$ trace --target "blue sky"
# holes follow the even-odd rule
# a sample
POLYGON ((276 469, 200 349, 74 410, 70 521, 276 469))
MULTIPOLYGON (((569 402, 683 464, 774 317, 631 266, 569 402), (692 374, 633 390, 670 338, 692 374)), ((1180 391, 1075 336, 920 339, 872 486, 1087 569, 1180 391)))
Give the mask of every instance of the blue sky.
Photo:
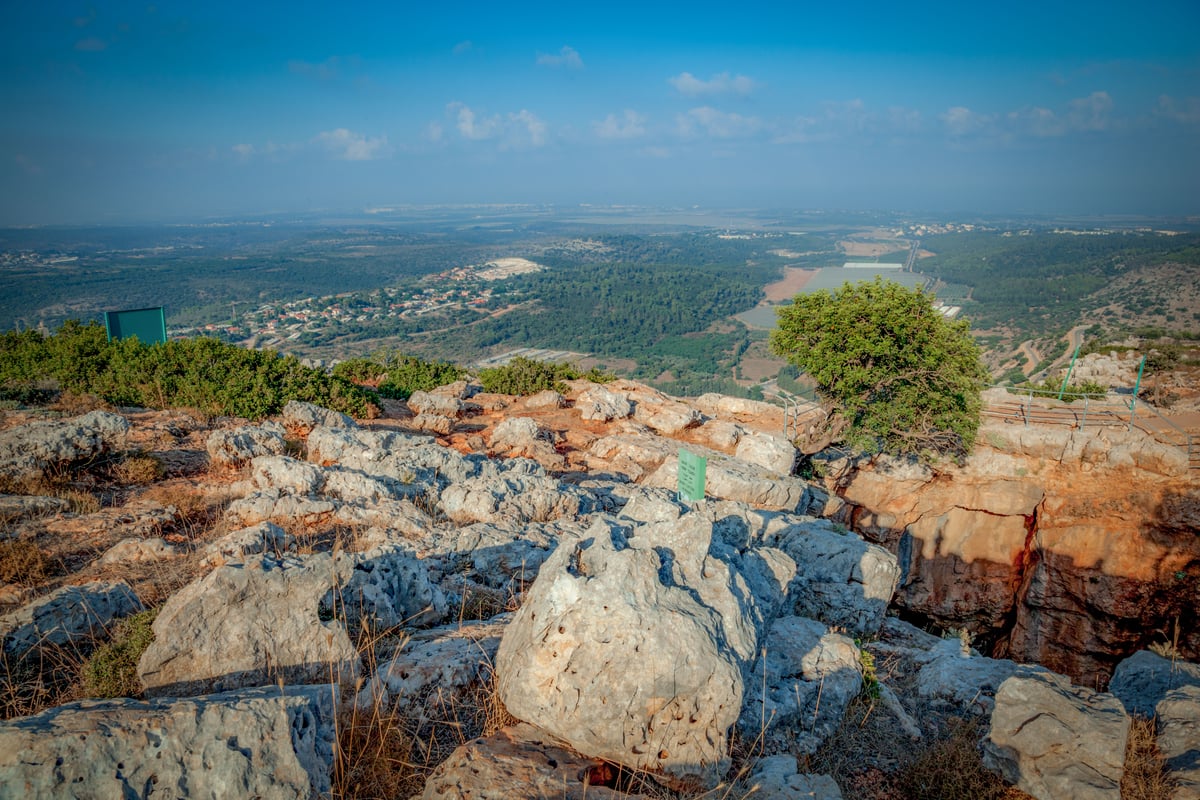
POLYGON ((0 19, 0 225, 142 221, 278 212, 352 211, 407 204, 517 202, 880 209, 967 213, 1198 215, 1200 211, 1200 6, 1195 0, 1138 3, 636 3, 273 3, 272 2, 6 3, 0 19))

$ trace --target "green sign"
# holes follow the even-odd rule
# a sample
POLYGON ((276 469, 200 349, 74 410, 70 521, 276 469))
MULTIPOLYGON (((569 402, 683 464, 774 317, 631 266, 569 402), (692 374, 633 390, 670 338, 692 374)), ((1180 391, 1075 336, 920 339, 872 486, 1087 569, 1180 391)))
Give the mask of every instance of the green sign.
POLYGON ((702 501, 705 496, 706 458, 694 454, 685 450, 680 450, 678 456, 678 491, 679 499, 684 502, 695 502, 702 501))
POLYGON ((162 307, 105 312, 105 323, 109 341, 134 337, 146 344, 166 343, 167 339, 164 311, 162 307))

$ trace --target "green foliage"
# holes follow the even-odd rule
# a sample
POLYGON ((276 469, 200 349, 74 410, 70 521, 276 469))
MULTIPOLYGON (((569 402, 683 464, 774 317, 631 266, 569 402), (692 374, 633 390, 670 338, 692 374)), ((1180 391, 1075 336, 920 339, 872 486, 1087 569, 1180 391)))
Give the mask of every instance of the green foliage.
POLYGON ((90 696, 102 698, 131 697, 140 693, 142 689, 137 670, 138 660, 155 637, 151 627, 158 612, 157 608, 127 617, 116 625, 111 641, 96 650, 83 666, 83 678, 86 691, 90 696))
POLYGON ((412 356, 398 355, 390 358, 387 363, 387 377, 379 384, 379 391, 382 396, 406 399, 415 391, 429 391, 438 387, 452 383, 466 377, 466 371, 457 365, 444 361, 426 361, 412 356))
POLYGON ((844 441, 857 449, 924 456, 929 452, 960 455, 971 449, 979 424, 982 404, 980 393, 989 378, 966 323, 950 321, 933 308, 930 296, 878 278, 872 282, 848 283, 835 293, 827 291, 797 296, 792 304, 778 308, 779 321, 771 336, 771 349, 808 373, 816 381, 818 395, 849 423, 844 441))
POLYGON ((1061 391, 1061 401, 1069 403, 1082 398, 1101 399, 1107 395, 1108 387, 1100 383, 1090 380, 1069 384, 1064 388, 1061 380, 1047 379, 1040 383, 1033 383, 1027 382, 1007 389, 1010 394, 1027 394, 1031 389, 1036 397, 1050 397, 1058 400, 1061 391))
POLYGON ((362 418, 374 412, 370 395, 348 381, 305 366, 293 357, 281 357, 273 351, 248 350, 207 338, 178 340, 156 345, 146 345, 133 338, 108 342, 103 326, 69 321, 53 336, 7 333, 0 336, 0 385, 11 386, 34 380, 51 379, 65 390, 81 394, 94 394, 113 404, 156 408, 185 407, 216 415, 232 415, 255 419, 278 413, 289 400, 304 400, 362 418))
POLYGON ((377 384, 387 376, 387 367, 376 360, 369 358, 355 358, 340 362, 333 367, 332 371, 333 375, 357 384, 377 384))
POLYGON ((507 365, 480 370, 478 377, 483 388, 488 392, 516 395, 530 395, 542 391, 552 389, 563 393, 567 388, 563 381, 581 378, 580 373, 570 365, 549 363, 516 356, 507 365))

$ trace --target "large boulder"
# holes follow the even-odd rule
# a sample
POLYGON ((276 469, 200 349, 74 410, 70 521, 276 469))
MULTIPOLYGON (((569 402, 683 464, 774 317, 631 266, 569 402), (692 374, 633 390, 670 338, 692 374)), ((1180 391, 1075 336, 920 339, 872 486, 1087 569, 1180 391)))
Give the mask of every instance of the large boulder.
POLYGON ((1112 696, 1072 685, 1067 677, 1046 672, 1012 677, 1004 682, 997 693, 989 732, 983 744, 984 765, 1038 800, 1119 800, 1125 753, 1130 720, 1119 700, 1112 696))
POLYGON ((220 467, 241 466, 260 456, 271 455, 282 455, 286 450, 286 444, 280 427, 273 424, 262 426, 246 426, 234 429, 215 430, 207 439, 206 446, 212 465, 220 467))
POLYGON ((328 797, 335 742, 333 725, 335 688, 330 686, 282 686, 187 699, 139 701, 127 699, 76 702, 34 715, 0 723, 0 788, 4 797, 41 798, 81 797, 120 800, 133 797, 249 797, 284 800, 328 797))
POLYGON ((979 656, 968 649, 964 653, 964 646, 958 638, 940 641, 927 655, 927 662, 921 667, 917 677, 918 694, 936 705, 947 706, 961 714, 990 714, 995 706, 995 695, 1004 682, 1015 675, 1026 675, 1045 671, 1041 667, 1021 665, 1006 659, 995 659, 979 656))
POLYGON ((1168 659, 1148 650, 1142 650, 1122 661, 1116 668, 1109 684, 1109 692, 1116 696, 1130 713, 1153 718, 1158 703, 1172 690, 1187 686, 1200 687, 1200 665, 1185 661, 1168 659))
POLYGON ((712 523, 699 514, 690 514, 677 521, 625 529, 606 519, 598 520, 583 538, 561 543, 545 564, 503 637, 497 657, 498 691, 508 710, 520 719, 531 720, 583 753, 615 761, 636 769, 662 770, 677 777, 713 784, 729 765, 728 733, 741 711, 745 674, 758 652, 760 638, 778 606, 794 566, 779 553, 738 552, 713 533, 712 523))
POLYGON ((531 725, 521 723, 461 745, 428 778, 419 800, 512 800, 516 798, 553 798, 557 800, 642 800, 643 795, 633 795, 597 784, 596 778, 609 772, 597 760, 585 758, 569 750, 531 725))
POLYGON ((315 428, 319 426, 347 428, 354 428, 358 425, 347 415, 306 402, 291 399, 283 408, 281 414, 281 424, 289 430, 301 435, 307 435, 315 428))
POLYGON ((103 411, 94 411, 69 420, 34 422, 0 432, 0 474, 15 478, 29 478, 85 460, 90 460, 121 447, 129 430, 129 423, 123 416, 103 411))
POLYGON ((149 697, 196 695, 275 683, 305 683, 357 676, 359 656, 343 625, 336 621, 328 604, 324 614, 319 609, 334 584, 346 584, 353 564, 324 554, 305 557, 258 554, 224 565, 180 590, 166 602, 152 626, 156 636, 139 660, 139 675, 149 697))
POLYGON ((5 654, 18 657, 42 645, 65 646, 88 644, 92 640, 103 635, 113 620, 142 611, 143 605, 125 581, 111 582, 97 581, 77 586, 65 586, 0 618, 0 639, 5 654))
POLYGON ((407 402, 409 409, 417 416, 425 415, 437 417, 443 417, 453 420, 462 415, 464 407, 461 399, 449 393, 434 393, 422 391, 417 391, 412 393, 407 402))
POLYGON ((741 434, 736 444, 735 457, 739 459, 783 475, 791 475, 795 466, 797 455, 797 450, 790 440, 783 436, 752 431, 741 434))
POLYGON ((440 493, 439 507, 450 519, 459 524, 489 521, 543 521, 561 518, 572 518, 590 507, 590 498, 585 494, 541 473, 541 468, 533 462, 526 462, 533 470, 525 470, 515 461, 508 461, 514 467, 499 475, 474 478, 452 484, 440 493))
POLYGON ((794 615, 778 618, 771 626, 759 659, 751 671, 755 679, 749 682, 748 693, 738 724, 744 737, 753 740, 762 735, 769 742, 772 729, 782 728, 792 752, 811 756, 838 727, 847 707, 862 688, 862 669, 859 650, 849 637, 831 632, 824 624, 794 615))
POLYGON ((760 759, 745 782, 753 788, 751 796, 755 800, 842 800, 840 789, 832 777, 825 775, 800 773, 794 755, 777 755, 760 759))
POLYGON ((602 386, 593 386, 581 394, 575 401, 575 407, 580 411, 582 419, 606 422, 616 419, 624 419, 632 414, 632 405, 624 395, 610 391, 602 386))
POLYGON ((1188 685, 1169 691, 1156 707, 1156 717, 1158 728, 1157 745, 1177 786, 1173 800, 1200 800, 1200 686, 1188 685))
MULTIPOLYGON (((744 461, 710 452, 705 454, 707 458, 705 492, 707 497, 740 502, 758 508, 789 511, 803 514, 808 512, 815 498, 808 484, 800 479, 744 461)), ((648 486, 675 489, 678 484, 678 455, 671 455, 643 482, 648 486)))

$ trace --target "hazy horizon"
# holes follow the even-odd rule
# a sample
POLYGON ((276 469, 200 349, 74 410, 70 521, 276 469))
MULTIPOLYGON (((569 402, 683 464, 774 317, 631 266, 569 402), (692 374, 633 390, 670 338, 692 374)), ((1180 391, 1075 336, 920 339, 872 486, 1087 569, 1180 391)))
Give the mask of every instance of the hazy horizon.
POLYGON ((463 4, 448 10, 407 4, 336 9, 319 4, 53 3, 7 8, 1 37, 0 226, 117 223, 263 214, 350 213, 400 205, 577 204, 729 208, 913 209, 934 213, 1167 216, 1200 215, 1200 5, 1184 0, 1137 7, 1116 3, 1009 4, 1002 10, 940 3, 917 8, 864 2, 844 8, 693 3, 683 9, 621 3, 585 9, 545 4, 463 4))

